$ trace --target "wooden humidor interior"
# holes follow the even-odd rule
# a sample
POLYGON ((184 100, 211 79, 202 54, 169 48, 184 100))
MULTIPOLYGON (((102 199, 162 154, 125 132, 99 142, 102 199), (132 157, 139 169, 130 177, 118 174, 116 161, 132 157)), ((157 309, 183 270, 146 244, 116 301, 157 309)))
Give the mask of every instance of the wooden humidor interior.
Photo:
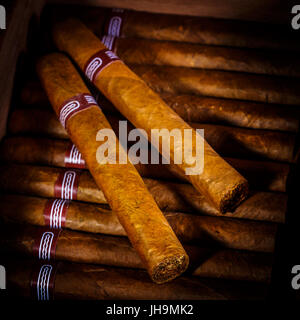
MULTIPOLYGON (((238 2, 231 0, 225 3, 219 0, 209 1, 203 1, 191 0, 187 1, 169 0, 158 1, 144 0, 143 1, 133 0, 122 1, 120 0, 109 1, 105 0, 90 0, 84 2, 84 5, 111 7, 116 7, 141 11, 199 16, 227 19, 236 19, 257 22, 280 23, 286 29, 290 18, 290 5, 289 1, 274 1, 270 0, 262 2, 257 0, 238 2)), ((61 1, 55 0, 25 0, 23 1, 10 1, 6 9, 7 13, 7 30, 1 30, 0 39, 0 73, 2 77, 0 85, 0 110, 1 114, 0 123, 0 139, 4 136, 6 129, 7 116, 12 96, 13 81, 18 58, 22 52, 26 51, 27 47, 28 34, 29 26, 33 23, 38 24, 41 13, 43 9, 48 3, 61 4, 78 4, 83 5, 82 1, 70 0, 61 1)))
MULTIPOLYGON (((39 34, 35 28, 39 25, 43 8, 47 5, 47 1, 43 0, 25 0, 23 1, 14 1, 9 8, 7 18, 7 30, 1 31, 0 42, 0 111, 1 115, 0 120, 0 139, 2 139, 6 133, 6 125, 10 110, 14 103, 14 90, 18 90, 18 84, 15 78, 18 63, 23 64, 21 69, 26 70, 26 66, 24 67, 23 55, 33 49, 29 46, 33 32, 36 40, 39 34)), ((175 0, 153 1, 147 0, 139 1, 135 0, 121 1, 91 0, 84 3, 88 5, 112 7, 121 7, 127 9, 133 9, 143 11, 178 14, 212 17, 217 18, 246 20, 253 22, 263 22, 281 24, 286 28, 286 21, 290 16, 284 12, 290 12, 287 2, 273 1, 248 1, 244 3, 237 2, 233 0, 225 3, 221 1, 200 1, 192 0, 183 2, 175 0)), ((287 240, 286 234, 287 229, 283 226, 278 235, 275 264, 273 271, 273 277, 270 296, 278 294, 282 287, 286 288, 288 280, 286 270, 286 264, 288 264, 288 257, 286 252, 283 253, 287 240), (284 263, 281 259, 286 259, 284 263)), ((291 207, 293 204, 293 191, 298 190, 294 186, 297 175, 297 168, 294 168, 295 172, 291 180, 289 188, 291 192, 291 207)), ((64 1, 64 3, 71 4, 77 4, 81 1, 64 1)), ((48 1, 60 5, 63 1, 48 1)), ((291 220, 290 213, 287 219, 287 223, 291 224, 291 220)))

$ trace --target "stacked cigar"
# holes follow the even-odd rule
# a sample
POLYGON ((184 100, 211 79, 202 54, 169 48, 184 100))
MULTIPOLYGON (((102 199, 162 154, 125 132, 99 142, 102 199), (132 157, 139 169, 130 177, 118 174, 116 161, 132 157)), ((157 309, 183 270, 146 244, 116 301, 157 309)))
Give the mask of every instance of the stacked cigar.
MULTIPOLYGON (((1 219, 4 223, 0 241, 2 253, 9 258, 6 262, 10 269, 8 281, 13 293, 45 300, 65 298, 98 299, 253 299, 263 297, 270 282, 278 225, 285 222, 289 173, 298 156, 296 138, 299 127, 297 105, 300 100, 297 80, 290 81, 276 76, 299 76, 299 70, 283 62, 280 52, 270 54, 238 47, 272 48, 274 44, 267 38, 254 38, 233 27, 235 22, 219 21, 216 25, 223 30, 222 38, 209 19, 163 16, 144 13, 89 9, 76 11, 68 10, 70 15, 80 17, 99 38, 77 19, 55 22, 53 32, 54 42, 58 49, 67 53, 95 86, 88 88, 67 56, 61 53, 54 53, 41 57, 37 64, 38 80, 24 82, 19 105, 11 113, 8 125, 9 135, 2 141, 0 155, 3 164, 0 169, 1 219), (98 130, 112 128, 118 137, 120 120, 129 120, 127 130, 137 127, 149 132, 153 128, 204 129, 204 172, 186 176, 186 170, 192 168, 188 162, 178 165, 174 163, 175 147, 171 152, 171 164, 142 164, 131 157, 131 162, 122 163, 128 157, 121 147, 114 152, 118 161, 110 165, 95 155, 102 142, 96 139, 98 130), (105 68, 94 64, 97 59, 103 61, 105 68), (119 56, 136 74, 126 67, 115 54, 119 56), (14 261, 22 258, 22 266, 14 261)), ((293 56, 290 52, 288 63, 292 63, 293 56)), ((199 137, 194 129, 194 139, 199 137)))

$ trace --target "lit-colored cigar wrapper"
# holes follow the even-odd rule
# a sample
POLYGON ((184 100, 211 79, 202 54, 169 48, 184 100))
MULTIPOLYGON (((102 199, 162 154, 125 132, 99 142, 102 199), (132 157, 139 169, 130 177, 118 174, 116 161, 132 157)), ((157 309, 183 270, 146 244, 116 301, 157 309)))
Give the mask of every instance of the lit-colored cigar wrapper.
MULTIPOLYGON (((265 159, 295 163, 299 156, 299 148, 296 142, 296 135, 292 133, 269 130, 253 130, 242 128, 200 123, 188 123, 195 129, 204 129, 206 141, 227 161, 225 157, 232 157, 256 159, 265 159)), ((55 138, 63 139, 67 139, 68 135, 56 117, 51 111, 34 108, 28 109, 18 109, 12 112, 9 123, 9 131, 13 134, 20 134, 26 133, 43 135, 55 138)), ((112 127, 118 135, 119 129, 119 121, 125 118, 111 116, 107 116, 112 127)), ((175 165, 184 177, 189 178, 185 173, 181 171, 179 166, 175 165)), ((128 129, 134 128, 129 122, 128 129)), ((237 167, 238 172, 243 174, 237 167)))
POLYGON ((181 277, 170 282, 158 286, 151 282, 146 273, 142 270, 114 267, 102 266, 98 266, 94 264, 85 264, 65 262, 59 262, 58 264, 42 262, 42 265, 35 266, 37 261, 17 258, 4 261, 5 268, 10 271, 7 275, 7 285, 11 292, 18 296, 29 297, 40 300, 60 299, 105 300, 113 299, 140 300, 146 299, 151 300, 213 300, 246 299, 262 299, 266 297, 267 293, 267 286, 262 283, 253 283, 245 281, 231 281, 230 284, 219 279, 200 279, 196 277, 181 277), (38 277, 39 273, 43 273, 45 281, 41 281, 38 277))
MULTIPOLYGON (((149 192, 134 166, 128 160, 126 164, 105 164, 97 162, 96 153, 98 148, 101 144, 96 138, 98 131, 104 128, 111 128, 101 110, 87 89, 72 63, 65 55, 56 53, 41 58, 37 66, 37 71, 50 101, 62 124, 66 128, 71 139, 83 156, 90 171, 96 183, 101 189, 111 208, 115 211, 133 246, 137 250, 153 281, 160 283, 173 279, 182 273, 188 267, 188 257, 179 241, 149 192)), ((120 156, 127 157, 123 148, 113 151, 120 156)))
MULTIPOLYGON (((222 214, 217 210, 199 193, 189 184, 176 183, 151 179, 144 179, 145 184, 161 210, 166 211, 188 212, 193 213, 197 212, 204 215, 223 216, 238 218, 279 222, 284 222, 287 209, 287 195, 283 193, 261 192, 253 192, 250 197, 233 211, 222 214)), ((54 189, 58 178, 68 171, 62 168, 57 168, 23 165, 14 165, 2 165, 0 169, 0 189, 6 192, 40 196, 50 198, 55 197, 54 189)), ((83 171, 80 175, 76 192, 77 200, 86 202, 102 204, 108 204, 103 193, 97 186, 89 172, 83 171)), ((2 212, 6 202, 2 199, 2 212)), ((195 234, 199 234, 199 230, 196 227, 195 234)), ((84 208, 85 216, 88 209, 84 208)), ((20 205, 18 209, 20 212, 20 205)), ((183 224, 181 228, 183 231, 183 224)), ((93 231, 85 230, 91 232, 93 231)))
POLYGON ((298 78, 290 78, 272 77, 264 75, 241 73, 243 72, 234 72, 214 70, 167 66, 155 66, 132 64, 129 67, 150 86, 155 91, 159 93, 163 92, 174 95, 179 94, 188 94, 230 99, 248 100, 256 102, 298 106, 300 102, 299 86, 300 82, 298 78))
MULTIPOLYGON (((95 85, 136 128, 144 129, 149 136, 151 136, 151 129, 166 129, 170 132, 174 129, 180 130, 182 135, 185 129, 189 129, 192 133, 189 138, 185 137, 185 143, 190 146, 191 154, 196 155, 196 140, 204 143, 204 164, 202 173, 190 174, 187 179, 222 213, 236 206, 245 199, 248 193, 248 183, 240 174, 218 155, 202 137, 186 123, 156 94, 113 53, 105 47, 99 39, 87 28, 81 22, 74 19, 70 19, 64 22, 56 24, 53 32, 54 40, 59 49, 68 53, 77 63, 87 76, 95 85)), ((183 161, 178 166, 185 172, 193 170, 195 166, 195 159, 189 155, 188 158, 182 157, 183 161)), ((174 144, 170 144, 170 157, 173 162, 177 151, 174 144)))
MULTIPOLYGON (((59 5, 59 9, 53 7, 52 17, 52 21, 60 17, 64 19, 67 17, 77 17, 82 21, 98 36, 106 35, 123 38, 152 39, 162 41, 171 41, 181 45, 182 43, 207 45, 229 47, 237 47, 267 49, 273 49, 271 57, 275 49, 281 50, 284 48, 286 52, 299 51, 299 45, 294 39, 294 31, 287 25, 286 30, 280 25, 265 23, 236 20, 205 17, 177 14, 168 14, 128 10, 124 10, 119 8, 111 9, 99 7, 59 5)), ((285 65, 290 66, 290 61, 286 61, 285 65)), ((264 55, 268 55, 267 51, 264 55)))
POLYGON ((263 51, 235 48, 221 47, 193 44, 183 42, 169 41, 160 41, 147 39, 131 38, 122 38, 105 35, 100 39, 108 48, 113 50, 122 60, 128 64, 161 65, 165 65, 192 68, 198 68, 241 72, 272 75, 275 76, 290 76, 299 77, 300 73, 300 69, 297 64, 297 54, 293 53, 283 53, 274 55, 273 52, 269 54, 263 51))
MULTIPOLYGON (((115 212, 103 208, 103 206, 89 203, 83 203, 76 201, 70 201, 68 204, 58 203, 57 199, 49 199, 34 197, 11 195, 5 195, 0 198, 3 202, 3 209, 0 214, 0 219, 6 222, 29 224, 41 226, 45 226, 57 229, 61 227, 77 231, 82 231, 90 233, 99 233, 118 236, 125 236, 126 233, 117 220, 117 216, 115 212), (61 209, 65 205, 65 211, 60 216, 56 214, 59 204, 61 209)), ((191 214, 178 212, 164 212, 165 216, 178 238, 185 244, 196 244, 202 246, 219 246, 241 250, 255 251, 260 252, 273 252, 278 228, 278 224, 260 221, 253 221, 246 219, 236 219, 199 215, 195 211, 191 214)))
MULTIPOLYGON (((98 35, 101 31, 103 23, 104 25, 104 32, 108 35, 125 38, 132 37, 148 39, 165 40, 176 42, 227 46, 232 47, 261 48, 294 50, 299 51, 299 45, 293 41, 293 33, 285 30, 279 25, 264 23, 205 17, 199 17, 182 15, 157 13, 118 9, 112 9, 108 12, 103 8, 94 8, 89 11, 81 9, 78 15, 98 35), (106 15, 106 20, 102 17, 106 15), (274 34, 277 35, 275 40, 274 34)), ((67 8, 68 13, 71 8, 67 8)))
MULTIPOLYGON (((142 269, 143 265, 139 257, 126 238, 103 235, 98 235, 67 230, 55 230, 47 228, 36 227, 28 225, 6 224, 0 234, 0 252, 8 252, 16 254, 24 255, 41 260, 47 261, 52 260, 61 260, 111 266, 142 269)), ((269 282, 271 276, 272 264, 272 254, 219 248, 203 248, 198 246, 186 245, 185 248, 189 254, 190 260, 190 267, 188 273, 195 276, 217 278, 222 278, 263 282, 269 282)))
MULTIPOLYGON (((18 136, 14 136, 5 138, 0 145, 0 161, 24 164, 45 165, 50 166, 76 168, 85 168, 85 162, 75 145, 67 140, 18 136)), ((290 165, 286 163, 273 162, 269 161, 258 161, 234 158, 225 158, 226 161, 235 168, 238 172, 242 173, 249 182, 252 190, 260 190, 282 192, 286 192, 288 179, 290 172, 290 165)), ((142 177, 167 180, 178 180, 186 182, 186 176, 174 165, 160 164, 149 164, 137 163, 135 166, 142 177)))
MULTIPOLYGON (((299 110, 293 106, 268 104, 269 103, 258 103, 242 100, 235 100, 216 98, 201 96, 161 93, 160 95, 169 106, 183 119, 188 122, 219 124, 257 129, 265 129, 294 132, 298 132, 299 128, 299 110)), ((21 93, 21 103, 27 106, 32 105, 47 106, 49 102, 46 95, 38 82, 26 82, 21 93)), ((116 109, 105 99, 100 95, 98 102, 110 112, 116 109)))

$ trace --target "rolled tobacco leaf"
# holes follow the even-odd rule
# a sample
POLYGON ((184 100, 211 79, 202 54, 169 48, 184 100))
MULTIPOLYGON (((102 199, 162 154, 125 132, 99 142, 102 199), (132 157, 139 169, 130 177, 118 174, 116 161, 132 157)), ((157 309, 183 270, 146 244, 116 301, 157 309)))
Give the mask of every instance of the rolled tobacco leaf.
MULTIPOLYGON (((207 142, 186 123, 151 90, 147 85, 110 51, 106 48, 96 36, 78 20, 70 19, 56 25, 53 32, 54 41, 60 50, 67 52, 76 62, 94 84, 115 106, 122 114, 138 128, 144 129, 149 138, 153 128, 160 130, 167 129, 170 133, 173 129, 180 130, 182 136, 187 129, 192 133, 190 137, 185 136, 184 141, 191 152, 186 159, 182 156, 182 161, 176 165, 183 171, 194 171, 188 177, 189 181, 221 212, 225 212, 236 206, 245 199, 248 193, 248 185, 246 180, 214 151, 207 142), (195 160, 191 154, 196 154, 196 142, 200 139, 204 146, 204 157, 203 170, 195 170, 195 160), (105 62, 97 64, 100 60, 105 62)), ((173 143, 170 147, 170 156, 173 161, 180 151, 173 143)), ((162 146, 161 138, 159 139, 159 150, 162 146)))
MULTIPOLYGON (((67 230, 62 230, 58 233, 52 229, 11 224, 4 227, 0 235, 1 251, 7 253, 17 253, 41 260, 47 261, 50 256, 50 260, 62 260, 74 262, 98 264, 112 266, 131 268, 143 269, 143 265, 139 257, 126 238, 119 237, 107 236, 84 233, 67 230), (52 239, 51 246, 46 240, 48 236, 52 239), (43 251, 43 246, 47 248, 43 251)), ((188 271, 191 275, 217 278, 223 278, 237 280, 243 280, 263 282, 269 282, 271 274, 272 264, 272 255, 246 252, 237 250, 223 249, 204 248, 193 246, 185 246, 186 251, 189 253, 191 266, 188 271)))
MULTIPOLYGON (((141 257, 153 281, 160 283, 173 279, 182 273, 188 267, 188 257, 151 195, 148 191, 137 171, 129 161, 125 164, 121 164, 119 156, 127 159, 127 155, 122 147, 115 149, 113 145, 109 146, 116 158, 114 163, 99 162, 96 156, 97 150, 102 143, 96 139, 99 130, 111 128, 104 115, 69 59, 63 54, 55 53, 42 57, 37 66, 37 70, 44 88, 55 111, 61 122, 66 129, 72 141, 82 154, 96 183, 101 189, 110 206, 116 213, 120 222, 126 231, 134 247, 141 257)), ((62 189, 65 182, 73 182, 71 177, 75 173, 68 171, 62 179, 62 189)), ((80 193, 80 186, 77 192, 80 193)))

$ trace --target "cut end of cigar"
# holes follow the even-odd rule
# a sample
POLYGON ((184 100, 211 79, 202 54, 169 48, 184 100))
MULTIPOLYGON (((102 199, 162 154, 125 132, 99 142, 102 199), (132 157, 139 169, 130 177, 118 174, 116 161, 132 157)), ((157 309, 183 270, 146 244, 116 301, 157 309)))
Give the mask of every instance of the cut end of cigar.
POLYGON ((167 282, 177 277, 183 273, 187 268, 189 263, 189 259, 187 255, 181 254, 183 255, 169 257, 165 259, 158 265, 154 268, 152 275, 152 279, 155 283, 160 284, 167 282))
POLYGON ((226 194, 224 196, 221 202, 220 207, 220 212, 222 213, 231 212, 242 202, 246 199, 249 193, 249 186, 247 181, 245 180, 237 185, 236 187, 231 190, 226 194))

